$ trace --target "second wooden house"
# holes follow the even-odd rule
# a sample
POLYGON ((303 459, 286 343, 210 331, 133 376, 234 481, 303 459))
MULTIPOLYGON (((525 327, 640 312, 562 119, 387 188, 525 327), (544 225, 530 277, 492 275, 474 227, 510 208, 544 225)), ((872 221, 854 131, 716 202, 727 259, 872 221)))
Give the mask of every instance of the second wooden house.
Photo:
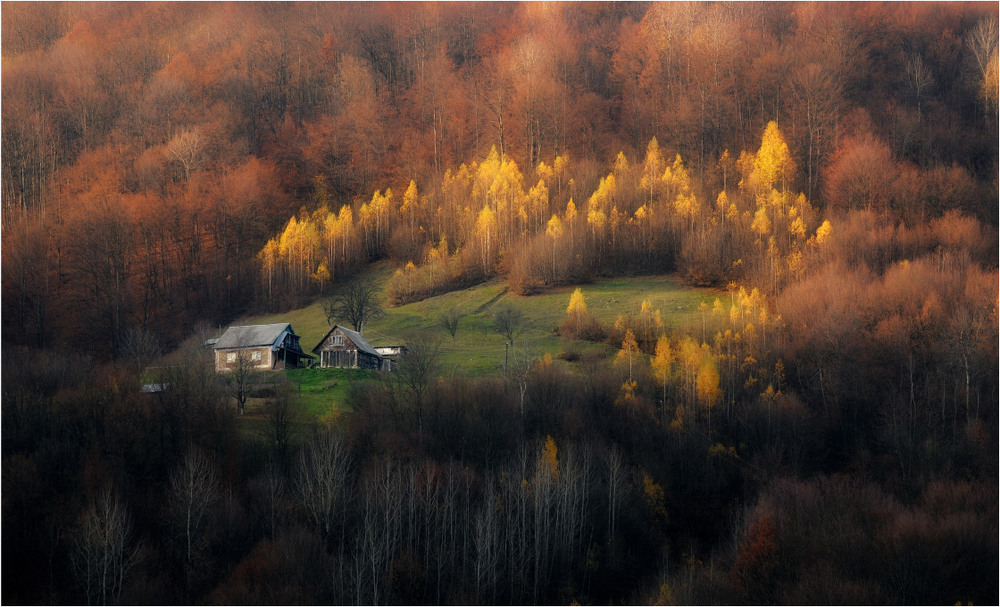
POLYGON ((319 357, 319 363, 320 367, 360 368, 365 369, 380 370, 386 367, 386 362, 383 358, 367 340, 357 332, 338 325, 335 325, 312 351, 319 357))

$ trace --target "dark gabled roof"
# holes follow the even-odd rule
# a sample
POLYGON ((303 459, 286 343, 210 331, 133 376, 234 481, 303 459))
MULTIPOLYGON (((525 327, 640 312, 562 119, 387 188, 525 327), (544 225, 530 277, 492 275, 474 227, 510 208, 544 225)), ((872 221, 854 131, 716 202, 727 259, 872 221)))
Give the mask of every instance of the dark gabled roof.
POLYGON ((230 327, 218 340, 214 347, 216 349, 273 346, 285 331, 294 335, 294 331, 289 323, 277 323, 279 324, 236 326, 230 327))
POLYGON ((318 349, 327 339, 333 333, 338 329, 354 343, 360 351, 381 358, 381 354, 380 356, 366 339, 357 332, 335 324, 330 330, 320 341, 315 348, 311 352, 317 353, 318 349))

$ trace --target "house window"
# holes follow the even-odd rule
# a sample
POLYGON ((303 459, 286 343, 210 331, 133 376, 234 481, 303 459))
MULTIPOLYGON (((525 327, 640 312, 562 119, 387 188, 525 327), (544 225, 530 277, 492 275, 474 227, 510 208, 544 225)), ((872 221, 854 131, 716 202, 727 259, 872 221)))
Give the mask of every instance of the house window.
POLYGON ((226 354, 226 362, 229 363, 234 363, 236 360, 236 353, 234 352, 230 352, 226 354))
POLYGON ((256 350, 252 352, 252 360, 255 361, 260 361, 261 359, 261 351, 257 350, 256 350))
POLYGON ((335 335, 333 339, 333 345, 336 346, 342 346, 343 344, 343 336, 341 335, 335 335))

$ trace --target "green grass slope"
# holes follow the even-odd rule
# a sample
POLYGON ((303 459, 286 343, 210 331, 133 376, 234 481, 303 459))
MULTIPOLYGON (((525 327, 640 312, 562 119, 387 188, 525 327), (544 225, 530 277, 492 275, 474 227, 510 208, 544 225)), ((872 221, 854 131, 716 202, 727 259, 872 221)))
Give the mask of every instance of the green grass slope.
MULTIPOLYGON (((583 352, 603 346, 563 339, 556 334, 556 329, 564 319, 570 296, 575 287, 560 287, 541 294, 524 297, 509 294, 502 282, 494 281, 386 310, 386 314, 365 328, 365 337, 374 345, 405 344, 407 336, 414 332, 422 331, 440 339, 440 356, 443 374, 487 375, 502 367, 504 360, 504 338, 493 331, 492 315, 498 306, 509 305, 522 311, 528 319, 526 330, 515 341, 515 351, 508 355, 536 357, 546 353, 556 356, 568 347, 583 352), (463 316, 454 341, 439 323, 440 315, 454 308, 463 316)), ((697 329, 701 321, 698 308, 703 301, 709 305, 721 294, 717 291, 687 287, 672 275, 605 279, 581 286, 589 309, 605 326, 610 326, 620 314, 638 315, 643 301, 648 300, 654 309, 660 309, 665 325, 682 329, 697 329)), ((240 324, 289 322, 300 336, 303 349, 310 352, 329 330, 320 301, 303 308, 280 313, 241 319, 240 324)), ((390 274, 384 266, 367 275, 384 285, 390 274)))

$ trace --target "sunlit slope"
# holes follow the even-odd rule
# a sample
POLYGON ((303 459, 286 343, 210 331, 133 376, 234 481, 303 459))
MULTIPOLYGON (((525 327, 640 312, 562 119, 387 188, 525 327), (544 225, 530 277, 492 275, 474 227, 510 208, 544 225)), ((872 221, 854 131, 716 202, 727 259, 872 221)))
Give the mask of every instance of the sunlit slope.
MULTIPOLYGON (((443 373, 461 372, 470 375, 481 375, 495 371, 503 365, 505 353, 504 338, 493 330, 493 315, 498 308, 509 305, 523 312, 527 320, 523 333, 515 339, 514 349, 507 356, 540 356, 545 353, 555 356, 567 349, 586 351, 602 346, 560 338, 555 330, 564 319, 570 295, 575 287, 560 287, 538 295, 523 297, 510 294, 503 283, 494 281, 393 308, 386 308, 386 314, 365 328, 364 335, 374 345, 405 344, 409 335, 420 331, 440 340, 440 357, 443 373), (453 309, 463 316, 454 340, 440 324, 441 315, 453 309)), ((581 286, 589 309, 605 326, 611 326, 619 315, 638 314, 644 301, 648 301, 654 310, 660 310, 665 326, 697 331, 701 322, 698 306, 705 301, 709 306, 722 294, 713 290, 687 287, 671 275, 605 279, 581 286)), ((244 323, 265 323, 290 322, 300 336, 303 349, 309 353, 329 330, 320 301, 306 307, 281 313, 244 319, 244 323)), ((383 282, 389 274, 377 270, 368 277, 383 282)))

